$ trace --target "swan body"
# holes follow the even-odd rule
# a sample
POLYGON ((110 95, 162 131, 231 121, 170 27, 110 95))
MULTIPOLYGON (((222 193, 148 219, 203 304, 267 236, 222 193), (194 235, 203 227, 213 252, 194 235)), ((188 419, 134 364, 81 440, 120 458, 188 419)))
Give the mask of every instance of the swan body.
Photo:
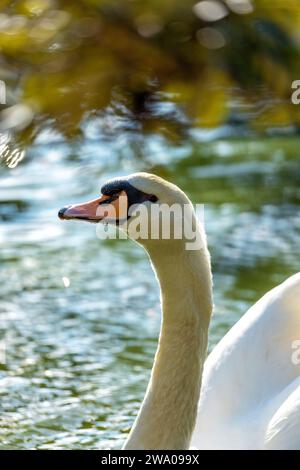
MULTIPOLYGON (((146 249, 160 286, 162 311, 161 332, 150 380, 143 403, 129 435, 124 445, 124 449, 186 449, 190 447, 198 449, 300 449, 300 352, 298 361, 293 360, 293 346, 300 337, 300 272, 268 293, 251 308, 224 337, 205 361, 209 323, 212 311, 212 285, 210 260, 203 228, 196 219, 190 200, 178 187, 156 176, 145 173, 137 173, 126 177, 110 180, 102 188, 102 196, 87 203, 65 207, 58 213, 61 219, 77 219, 100 222, 105 220, 105 214, 110 213, 110 224, 115 222, 146 249), (149 208, 154 204, 188 206, 190 215, 189 220, 202 240, 197 249, 187 250, 185 236, 178 240, 174 235, 174 226, 170 231, 170 239, 134 236, 135 218, 131 216, 130 209, 133 204, 139 204, 149 208), (126 198, 126 211, 120 209, 120 195, 126 198), (115 220, 111 216, 114 211, 115 220)), ((148 221, 144 217, 142 225, 148 221)))
POLYGON ((237 322, 212 351, 205 363, 196 425, 191 442, 192 447, 203 449, 300 449, 300 353, 297 358, 293 345, 300 337, 300 272, 288 279, 265 295, 237 322))

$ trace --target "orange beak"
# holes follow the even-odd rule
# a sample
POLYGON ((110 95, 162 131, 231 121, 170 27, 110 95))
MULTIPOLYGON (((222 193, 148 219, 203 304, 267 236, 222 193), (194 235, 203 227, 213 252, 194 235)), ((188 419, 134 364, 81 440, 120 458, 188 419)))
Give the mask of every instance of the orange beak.
POLYGON ((100 222, 109 223, 115 223, 127 219, 128 209, 128 200, 126 192, 123 191, 115 197, 112 197, 108 195, 104 195, 99 198, 80 204, 75 204, 62 208, 58 213, 58 218, 65 220, 82 220, 96 223, 100 222))

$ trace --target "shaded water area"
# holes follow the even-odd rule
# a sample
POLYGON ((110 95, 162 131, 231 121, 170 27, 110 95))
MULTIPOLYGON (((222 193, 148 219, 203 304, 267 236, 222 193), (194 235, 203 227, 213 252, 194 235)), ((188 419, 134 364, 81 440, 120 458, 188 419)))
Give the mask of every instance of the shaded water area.
POLYGON ((183 148, 170 148, 160 142, 153 142, 145 152, 149 159, 134 159, 125 145, 86 141, 71 148, 64 143, 40 144, 31 148, 24 162, 13 170, 1 166, 0 187, 0 333, 6 344, 6 364, 0 365, 0 447, 26 449, 99 449, 120 448, 131 425, 144 394, 155 350, 160 321, 158 288, 146 255, 140 247, 128 240, 98 240, 94 225, 62 222, 57 219, 57 210, 64 205, 96 196, 103 181, 112 176, 140 170, 151 171, 166 178, 182 187, 195 203, 205 203, 205 221, 214 274, 215 310, 210 331, 210 349, 264 292, 299 270, 300 204, 299 137, 274 138, 224 139, 203 143, 187 143, 183 148))

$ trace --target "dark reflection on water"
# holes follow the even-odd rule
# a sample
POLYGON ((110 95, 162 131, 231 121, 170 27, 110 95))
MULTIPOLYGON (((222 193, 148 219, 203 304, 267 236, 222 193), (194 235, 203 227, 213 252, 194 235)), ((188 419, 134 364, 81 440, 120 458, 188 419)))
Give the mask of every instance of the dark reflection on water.
POLYGON ((160 320, 158 290, 146 256, 141 248, 129 241, 102 241, 97 239, 94 226, 60 222, 55 214, 62 205, 95 195, 103 181, 110 176, 145 169, 151 170, 179 184, 191 197, 193 201, 207 203, 205 212, 207 233, 213 261, 216 306, 211 328, 210 341, 211 347, 260 295, 292 273, 299 270, 300 200, 300 181, 298 143, 296 138, 251 141, 227 141, 187 146, 170 154, 161 152, 151 157, 154 166, 124 158, 120 162, 109 148, 90 143, 73 154, 62 144, 32 149, 33 159, 13 170, 1 169, 0 216, 1 220, 0 283, 1 287, 0 334, 6 341, 7 364, 0 366, 0 397, 1 411, 0 426, 1 448, 119 448, 131 424, 144 393, 155 349, 160 320), (89 158, 81 158, 81 153, 89 158))

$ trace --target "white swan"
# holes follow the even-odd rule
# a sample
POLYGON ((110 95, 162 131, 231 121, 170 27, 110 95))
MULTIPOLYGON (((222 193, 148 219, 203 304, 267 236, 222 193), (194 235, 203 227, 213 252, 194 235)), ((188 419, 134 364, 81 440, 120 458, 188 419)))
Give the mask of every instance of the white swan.
POLYGON ((78 219, 96 222, 106 220, 120 225, 147 250, 160 285, 162 310, 162 321, 159 342, 149 383, 143 403, 123 449, 187 449, 191 446, 197 449, 300 449, 300 354, 292 347, 299 347, 300 333, 300 272, 268 293, 248 311, 220 342, 209 356, 205 363, 209 322, 212 310, 212 290, 210 261, 203 230, 196 220, 190 201, 179 188, 156 176, 145 173, 137 173, 127 177, 111 180, 102 187, 102 197, 87 203, 65 207, 58 213, 61 219, 78 219), (170 222, 172 239, 146 239, 135 233, 137 216, 130 212, 134 204, 147 209, 147 217, 141 218, 140 224, 146 226, 149 235, 150 210, 154 203, 161 208, 163 203, 169 206, 176 203, 181 207, 187 205, 191 215, 189 220, 201 238, 201 246, 196 250, 186 250, 186 238, 174 239, 174 222, 170 222), (203 376, 201 396, 199 400, 202 372, 203 376))

